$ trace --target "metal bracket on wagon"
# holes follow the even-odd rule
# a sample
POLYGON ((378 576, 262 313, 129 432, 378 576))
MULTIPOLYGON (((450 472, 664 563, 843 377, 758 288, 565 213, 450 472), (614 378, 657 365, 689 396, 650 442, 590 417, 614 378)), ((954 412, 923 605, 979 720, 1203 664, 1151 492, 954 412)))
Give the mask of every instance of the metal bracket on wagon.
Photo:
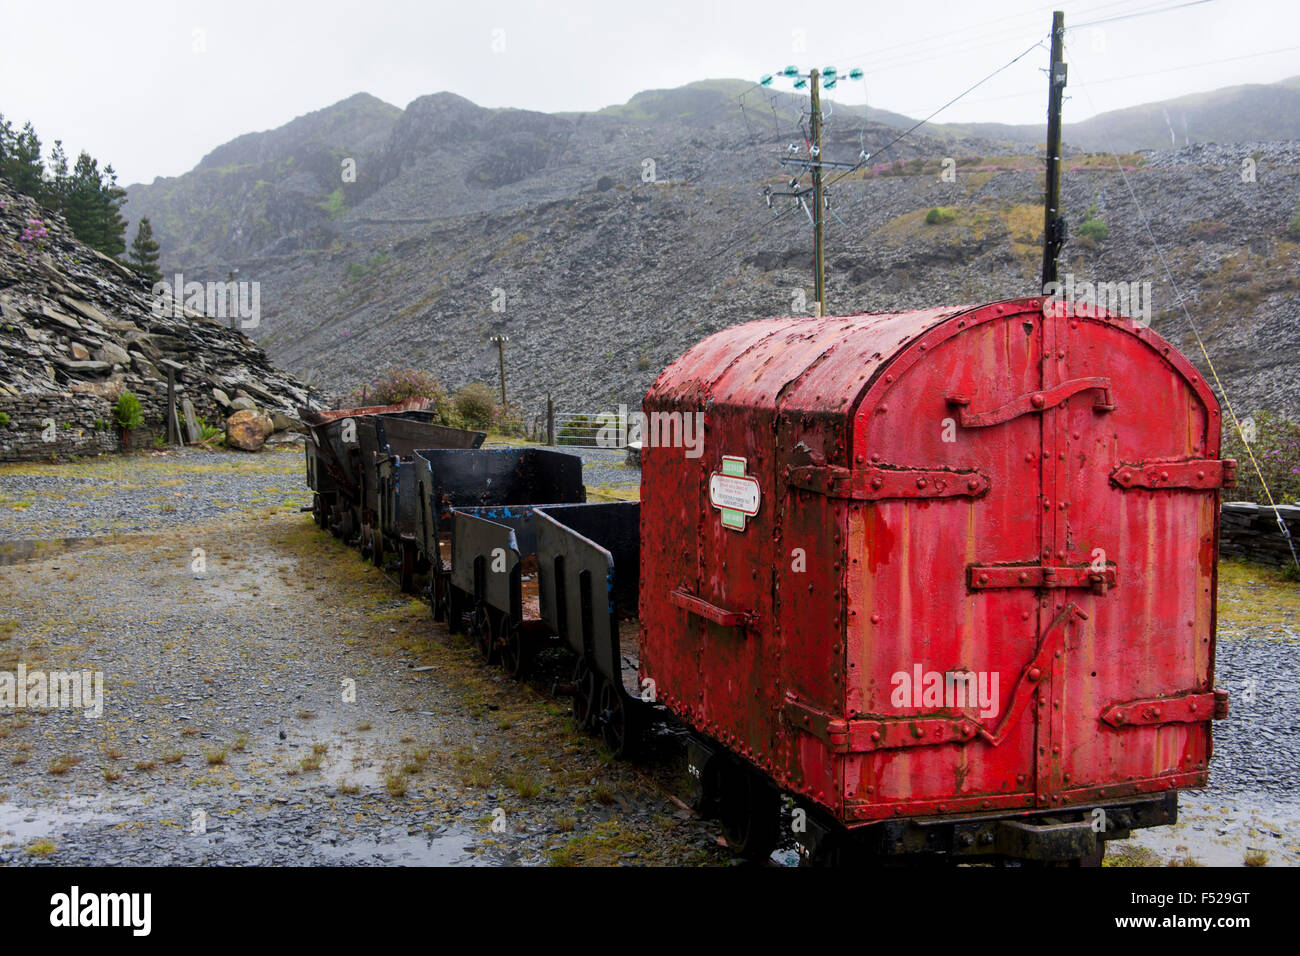
POLYGON ((1236 487, 1237 460, 1233 459, 1198 459, 1194 460, 1151 461, 1120 465, 1111 472, 1111 480, 1118 488, 1167 489, 1171 488, 1212 490, 1222 487, 1236 487))
POLYGON ((753 612, 730 610, 719 607, 681 588, 677 588, 669 592, 668 597, 670 603, 692 614, 703 618, 721 626, 743 628, 749 626, 753 620, 753 612))
POLYGON ((982 412, 971 412, 968 407, 972 401, 970 397, 951 393, 947 398, 949 404, 960 406, 959 421, 962 427, 974 428, 996 425, 1030 413, 1035 413, 1052 409, 1079 392, 1095 388, 1102 393, 1093 407, 1098 411, 1112 411, 1115 407, 1111 394, 1111 379, 1104 377, 1085 377, 1064 382, 1055 386, 1019 396, 1001 406, 982 412))
POLYGON ((898 468, 875 466, 853 469, 836 466, 812 465, 789 469, 787 480, 789 485, 830 497, 860 500, 903 499, 922 499, 952 497, 980 498, 987 493, 991 483, 988 477, 974 469, 958 470, 898 468))

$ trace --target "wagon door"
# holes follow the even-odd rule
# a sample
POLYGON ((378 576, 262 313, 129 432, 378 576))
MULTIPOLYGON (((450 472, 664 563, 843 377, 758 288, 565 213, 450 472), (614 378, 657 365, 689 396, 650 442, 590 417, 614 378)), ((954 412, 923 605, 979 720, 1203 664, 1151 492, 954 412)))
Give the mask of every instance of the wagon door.
POLYGON ((1044 459, 1040 418, 1030 400, 1042 390, 1043 323, 1037 311, 999 304, 952 320, 924 333, 883 371, 860 405, 855 433, 852 502, 849 515, 848 736, 843 788, 848 818, 858 819, 1034 806, 1040 713, 1033 699, 1038 674, 1074 618, 1041 604, 1034 584, 1041 579, 1045 528, 1041 506, 1044 459))
POLYGON ((1041 507, 1044 519, 1043 561, 1061 567, 1076 587, 1049 591, 1052 612, 1073 600, 1088 617, 1071 633, 1045 680, 1038 752, 1038 804, 1051 807, 1206 783, 1211 724, 1217 706, 1212 683, 1219 486, 1233 478, 1235 463, 1218 461, 1220 428, 1217 403, 1196 370, 1150 330, 1134 330, 1129 320, 1064 315, 1047 320, 1044 347, 1044 393, 1061 397, 1041 418, 1045 468, 1041 507))

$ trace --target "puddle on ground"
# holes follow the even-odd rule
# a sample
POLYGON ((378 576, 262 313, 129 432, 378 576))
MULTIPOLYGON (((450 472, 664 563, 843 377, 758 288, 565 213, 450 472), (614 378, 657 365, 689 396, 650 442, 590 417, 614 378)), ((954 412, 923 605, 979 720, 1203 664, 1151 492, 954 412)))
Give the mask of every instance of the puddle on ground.
POLYGON ((0 567, 48 560, 63 554, 105 546, 143 540, 147 535, 111 534, 107 535, 42 539, 21 539, 0 541, 0 567))
POLYGON ((57 805, 38 808, 26 807, 10 803, 0 803, 0 847, 10 844, 19 847, 24 847, 41 838, 50 838, 56 841, 69 827, 89 825, 112 825, 122 822, 125 817, 102 806, 93 805, 89 800, 79 800, 57 805))
POLYGON ((355 839, 337 846, 324 843, 319 846, 319 852, 326 858, 337 863, 384 862, 406 866, 485 866, 500 865, 486 854, 478 855, 473 852, 482 836, 463 831, 441 827, 431 833, 406 836, 383 842, 355 839))
POLYGON ((1224 797, 1201 791, 1180 794, 1178 824, 1135 831, 1131 839, 1110 844, 1108 855, 1127 844, 1144 847, 1157 853, 1162 863, 1189 859, 1202 866, 1242 867, 1247 853, 1264 851, 1269 866, 1300 865, 1300 804, 1280 801, 1260 802, 1241 797, 1224 797))

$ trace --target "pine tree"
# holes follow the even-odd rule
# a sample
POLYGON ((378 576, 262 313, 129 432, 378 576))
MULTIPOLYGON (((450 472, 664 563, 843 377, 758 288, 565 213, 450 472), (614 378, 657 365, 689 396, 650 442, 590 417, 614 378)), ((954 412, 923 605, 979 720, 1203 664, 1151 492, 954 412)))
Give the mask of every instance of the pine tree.
POLYGON ((55 211, 62 211, 64 207, 70 187, 70 177, 68 165, 68 159, 61 140, 56 140, 51 154, 49 171, 50 177, 44 186, 45 206, 55 211))
POLYGON ((42 196, 44 167, 41 156, 41 143, 31 122, 26 123, 20 132, 15 133, 11 124, 0 117, 0 174, 9 180, 16 189, 27 195, 38 199, 42 196))
POLYGON ((119 257, 126 251, 125 237, 127 222, 120 211, 126 199, 127 192, 117 184, 117 176, 111 164, 104 166, 104 176, 101 182, 99 202, 100 232, 102 244, 95 247, 108 256, 119 257))
POLYGON ((99 250, 103 244, 101 208, 102 178, 97 161, 84 151, 79 154, 70 179, 63 213, 69 225, 79 240, 99 250))
POLYGON ((138 224, 136 234, 130 249, 130 258, 136 269, 150 280, 155 282, 161 279, 162 275, 158 265, 160 244, 153 239, 152 227, 148 217, 142 217, 138 224))

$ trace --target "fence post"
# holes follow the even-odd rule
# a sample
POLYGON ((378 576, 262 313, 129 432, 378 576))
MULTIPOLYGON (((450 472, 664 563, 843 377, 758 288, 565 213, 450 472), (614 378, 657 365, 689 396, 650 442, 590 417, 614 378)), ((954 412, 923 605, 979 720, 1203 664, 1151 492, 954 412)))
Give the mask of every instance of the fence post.
POLYGON ((547 426, 547 446, 555 446, 555 436, 554 417, 555 413, 554 404, 550 392, 547 395, 547 410, 546 414, 547 426))

